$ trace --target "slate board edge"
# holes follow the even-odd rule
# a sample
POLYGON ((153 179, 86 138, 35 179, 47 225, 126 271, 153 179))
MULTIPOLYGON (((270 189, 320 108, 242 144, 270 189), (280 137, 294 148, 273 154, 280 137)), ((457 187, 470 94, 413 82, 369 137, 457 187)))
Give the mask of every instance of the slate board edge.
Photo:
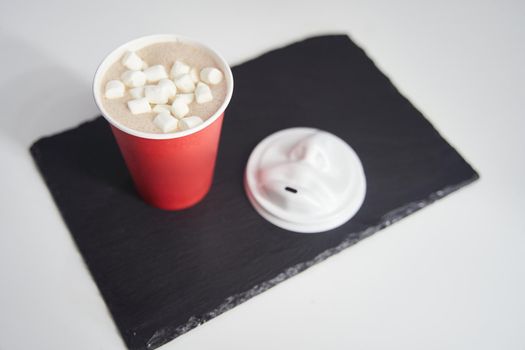
MULTIPOLYGON (((213 310, 203 315, 195 315, 190 317, 186 323, 176 327, 167 327, 157 330, 148 341, 146 345, 146 349, 155 349, 165 344, 204 323, 239 305, 248 300, 307 269, 316 264, 323 261, 349 247, 385 228, 444 197, 474 182, 479 179, 479 174, 474 171, 474 176, 470 179, 466 180, 454 185, 448 186, 443 189, 430 194, 427 198, 412 202, 404 206, 384 215, 381 221, 378 225, 372 226, 363 231, 359 232, 357 238, 347 238, 338 245, 323 252, 310 261, 300 263, 288 268, 276 276, 267 281, 253 287, 247 291, 233 295, 225 299, 223 303, 213 310)), ((144 348, 135 348, 138 350, 144 348)))

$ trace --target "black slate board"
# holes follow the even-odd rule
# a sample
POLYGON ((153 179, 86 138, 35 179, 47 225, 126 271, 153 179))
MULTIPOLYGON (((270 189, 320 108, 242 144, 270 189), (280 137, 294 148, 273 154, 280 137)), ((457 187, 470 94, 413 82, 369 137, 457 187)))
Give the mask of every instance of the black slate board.
POLYGON ((346 36, 337 35, 311 38, 271 52, 234 68, 235 88, 233 99, 225 117, 213 188, 204 201, 193 208, 179 212, 168 212, 149 207, 138 198, 108 126, 101 117, 59 134, 39 140, 31 148, 31 152, 86 262, 129 349, 153 349, 210 319, 478 178, 477 174, 375 66, 365 53, 346 36), (315 127, 334 133, 349 143, 361 158, 367 178, 367 195, 362 208, 350 222, 328 233, 304 235, 284 231, 263 220, 250 206, 242 187, 243 169, 253 147, 267 135, 281 129, 296 126, 315 127))

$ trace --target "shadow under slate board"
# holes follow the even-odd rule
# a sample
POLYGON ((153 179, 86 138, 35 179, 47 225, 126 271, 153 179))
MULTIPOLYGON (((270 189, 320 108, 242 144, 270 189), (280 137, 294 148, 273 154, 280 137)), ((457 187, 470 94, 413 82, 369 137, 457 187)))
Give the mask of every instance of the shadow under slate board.
POLYGON ((129 349, 154 349, 218 315, 478 178, 477 174, 378 69, 362 50, 344 34, 311 38, 268 53, 233 68, 235 87, 233 98, 225 116, 214 182, 211 191, 203 201, 191 209, 175 212, 158 210, 142 202, 136 193, 108 126, 101 117, 59 134, 41 139, 31 147, 31 152, 78 247, 129 349), (296 126, 320 128, 339 136, 353 147, 362 161, 367 179, 367 193, 363 206, 354 218, 339 228, 321 234, 297 234, 283 230, 263 220, 252 208, 243 191, 243 171, 250 153, 259 141, 275 131, 296 126))

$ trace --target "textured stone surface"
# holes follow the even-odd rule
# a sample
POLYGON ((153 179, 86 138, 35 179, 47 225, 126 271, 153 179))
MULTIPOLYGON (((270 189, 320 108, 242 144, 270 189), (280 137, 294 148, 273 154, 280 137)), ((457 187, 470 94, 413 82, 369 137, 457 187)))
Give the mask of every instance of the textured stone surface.
POLYGON ((35 160, 92 274, 129 349, 153 349, 313 265, 478 178, 477 174, 416 109, 396 89, 357 46, 345 36, 326 36, 309 39, 269 53, 234 68, 235 89, 233 99, 225 117, 214 185, 205 200, 193 208, 179 212, 168 212, 149 207, 138 198, 106 122, 100 117, 71 130, 39 140, 30 148, 35 160), (367 196, 361 209, 349 223, 327 233, 304 235, 287 232, 264 221, 251 207, 243 192, 242 182, 244 166, 253 147, 264 137, 275 131, 294 126, 316 127, 334 133, 349 143, 361 158, 368 181, 367 196))

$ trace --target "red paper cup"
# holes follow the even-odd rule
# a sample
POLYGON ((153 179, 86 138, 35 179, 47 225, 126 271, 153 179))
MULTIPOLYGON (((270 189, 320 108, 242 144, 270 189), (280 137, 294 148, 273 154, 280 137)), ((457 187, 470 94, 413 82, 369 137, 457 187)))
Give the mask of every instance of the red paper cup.
POLYGON ((233 90, 233 77, 229 66, 220 54, 199 42, 177 35, 154 35, 139 38, 131 41, 121 46, 109 54, 103 61, 95 74, 93 88, 95 100, 104 117, 110 124, 111 128, 137 190, 141 197, 148 203, 156 207, 167 210, 178 210, 187 208, 196 204, 205 197, 211 186, 224 112, 231 98, 233 90), (215 113, 202 124, 192 129, 170 134, 157 134, 143 132, 131 129, 119 123, 106 112, 102 103, 101 89, 104 76, 107 70, 115 62, 121 59, 124 53, 128 50, 136 51, 151 44, 168 41, 175 41, 187 43, 200 48, 214 57, 223 72, 227 86, 227 94, 223 103, 215 113))

